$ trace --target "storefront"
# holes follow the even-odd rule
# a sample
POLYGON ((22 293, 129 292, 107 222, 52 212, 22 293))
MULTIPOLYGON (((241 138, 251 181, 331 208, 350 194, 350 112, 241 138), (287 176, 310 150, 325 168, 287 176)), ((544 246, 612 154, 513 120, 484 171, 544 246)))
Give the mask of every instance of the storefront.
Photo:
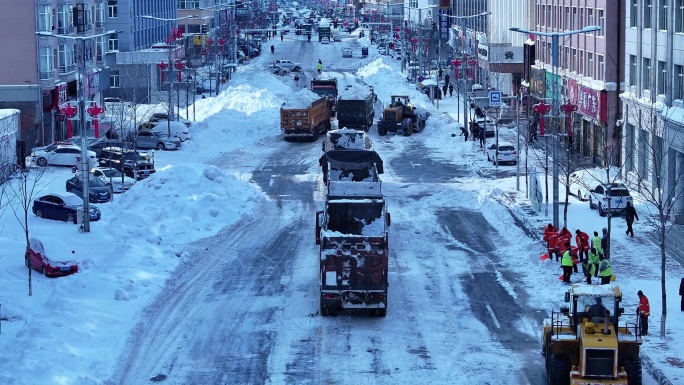
POLYGON ((567 93, 569 102, 577 106, 578 108, 573 117, 574 124, 574 133, 579 142, 579 151, 582 156, 592 157, 594 164, 602 165, 605 155, 606 147, 606 139, 604 134, 607 117, 607 103, 606 92, 593 89, 583 85, 578 84, 576 80, 572 79, 567 79, 567 93))

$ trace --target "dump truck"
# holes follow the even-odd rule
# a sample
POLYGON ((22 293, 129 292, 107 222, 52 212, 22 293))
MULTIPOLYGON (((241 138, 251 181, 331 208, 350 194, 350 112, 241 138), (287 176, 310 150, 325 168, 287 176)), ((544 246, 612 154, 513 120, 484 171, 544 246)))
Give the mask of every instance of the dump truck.
POLYGON ((379 176, 382 171, 382 162, 374 150, 345 149, 329 150, 320 158, 327 189, 325 209, 316 213, 316 243, 319 247, 319 260, 320 314, 324 316, 336 315, 341 311, 366 311, 375 316, 385 316, 388 304, 388 229, 390 225, 390 215, 387 210, 385 198, 382 194, 379 176))
POLYGON ((429 113, 423 109, 417 108, 412 104, 408 96, 393 95, 389 104, 383 111, 383 116, 379 119, 377 124, 378 128, 378 134, 382 136, 390 132, 402 132, 404 136, 409 136, 414 132, 420 132, 424 129, 429 113))
POLYGON ((558 312, 552 312, 550 322, 543 327, 542 344, 549 384, 571 385, 588 384, 615 384, 636 385, 642 383, 642 369, 640 357, 640 348, 642 341, 639 332, 640 328, 638 314, 632 314, 633 320, 626 320, 621 327, 617 324, 625 309, 621 307, 622 293, 616 284, 603 285, 575 284, 565 294, 565 302, 571 305, 561 307, 558 312))
POLYGON ((357 128, 367 132, 373 124, 375 114, 374 109, 374 94, 370 89, 360 86, 353 86, 341 92, 337 101, 337 112, 338 126, 341 128, 357 128))
POLYGON ((323 79, 313 78, 310 83, 310 90, 320 96, 327 96, 329 105, 330 112, 330 116, 333 117, 336 115, 337 106, 338 88, 338 83, 336 78, 327 79, 323 79))
POLYGON ((321 134, 325 133, 331 127, 329 117, 330 116, 328 98, 323 96, 311 103, 308 107, 300 108, 296 106, 287 106, 284 104, 281 108, 281 130, 283 131, 284 139, 288 141, 305 138, 312 142, 317 140, 321 134))
POLYGON ((331 35, 331 29, 330 22, 326 19, 327 20, 322 20, 319 24, 318 30, 319 42, 321 42, 323 38, 323 37, 327 37, 329 39, 331 35))

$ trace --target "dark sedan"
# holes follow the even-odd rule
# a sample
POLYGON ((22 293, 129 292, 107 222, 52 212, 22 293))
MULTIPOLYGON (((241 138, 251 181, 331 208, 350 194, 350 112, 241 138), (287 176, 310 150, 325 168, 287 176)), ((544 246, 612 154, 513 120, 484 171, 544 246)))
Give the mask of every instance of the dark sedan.
MULTIPOLYGON (((112 197, 111 187, 98 178, 91 178, 89 181, 89 203, 100 203, 109 202, 112 197)), ((83 180, 77 176, 66 181, 66 191, 73 193, 83 199, 83 180)))
MULTIPOLYGON (((77 221, 77 211, 83 210, 83 200, 75 195, 71 194, 49 194, 38 198, 33 201, 32 212, 38 217, 49 219, 66 221, 76 223, 77 221)), ((89 206, 90 220, 95 222, 101 218, 101 212, 95 205, 89 206)))

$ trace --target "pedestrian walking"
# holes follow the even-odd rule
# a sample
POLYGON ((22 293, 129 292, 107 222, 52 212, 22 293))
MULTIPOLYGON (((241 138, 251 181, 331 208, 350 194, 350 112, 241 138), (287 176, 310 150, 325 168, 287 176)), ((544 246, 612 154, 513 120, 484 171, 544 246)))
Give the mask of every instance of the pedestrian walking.
POLYGON ((603 252, 603 250, 601 246, 601 239, 599 236, 597 231, 594 231, 591 246, 596 249, 597 253, 598 254, 604 253, 603 252))
POLYGON ((450 78, 449 74, 445 74, 444 79, 444 80, 446 84, 450 84, 450 78))
POLYGON ((440 67, 438 70, 438 80, 441 80, 442 79, 443 71, 440 67))
POLYGON ((610 262, 603 253, 599 256, 600 260, 599 269, 600 284, 609 284, 611 280, 613 274, 612 270, 612 266, 610 262))
POLYGON ((294 78, 295 85, 298 86, 299 79, 298 75, 295 75, 294 78))
POLYGON ((603 228, 602 230, 601 245, 601 249, 603 253, 606 257, 608 259, 610 259, 610 256, 608 240, 608 232, 607 228, 603 228))
POLYGON ((681 298, 681 311, 684 312, 684 279, 683 277, 680 284, 679 293, 679 294, 681 298))
POLYGON ((626 234, 629 234, 633 239, 634 235, 633 228, 632 226, 635 219, 638 221, 639 219, 636 211, 633 205, 629 201, 626 203, 625 214, 627 225, 627 229, 626 234))
POLYGON ((468 140, 468 130, 464 127, 466 126, 461 126, 461 135, 464 136, 464 141, 467 142, 468 140))
POLYGON ((322 71, 322 62, 319 58, 319 60, 316 66, 317 72, 320 75, 322 71))
POLYGON ((592 282, 592 275, 593 277, 596 271, 596 265, 595 265, 591 262, 589 258, 587 258, 582 263, 582 267, 583 273, 586 279, 586 284, 591 284, 592 282))
POLYGON ((639 316, 640 324, 640 329, 641 335, 648 335, 648 318, 650 315, 650 306, 648 298, 645 296, 641 290, 637 292, 639 299, 639 305, 637 309, 637 312, 639 316))
POLYGON ((480 137, 479 136, 480 141, 480 148, 484 148, 486 138, 485 127, 483 126, 481 127, 480 128, 480 133, 479 131, 480 137))
POLYGON ((561 266, 563 270, 563 282, 567 283, 571 283, 570 279, 573 271, 573 263, 572 259, 570 255, 570 243, 566 241, 565 246, 566 250, 563 254, 561 260, 561 266))
POLYGON ((442 88, 442 95, 444 95, 446 97, 448 89, 447 83, 445 82, 442 88))
POLYGON ((598 272, 600 261, 600 255, 598 251, 594 248, 592 247, 590 251, 587 259, 590 263, 594 265, 593 271, 593 275, 594 277, 598 277, 598 272))
POLYGON ((587 233, 581 231, 581 230, 577 229, 576 232, 576 237, 575 237, 579 260, 581 262, 586 258, 588 258, 589 244, 589 237, 587 233))
POLYGON ((472 121, 470 122, 469 122, 471 134, 473 141, 476 141, 478 139, 478 135, 477 126, 476 122, 472 121))
POLYGON ((453 95, 453 91, 454 89, 453 84, 449 84, 449 96, 452 97, 453 95))
POLYGON ((282 42, 284 38, 284 35, 281 31, 280 38, 281 42, 282 42))
POLYGON ((271 44, 270 49, 272 54, 274 54, 275 49, 273 44, 272 46, 271 44))

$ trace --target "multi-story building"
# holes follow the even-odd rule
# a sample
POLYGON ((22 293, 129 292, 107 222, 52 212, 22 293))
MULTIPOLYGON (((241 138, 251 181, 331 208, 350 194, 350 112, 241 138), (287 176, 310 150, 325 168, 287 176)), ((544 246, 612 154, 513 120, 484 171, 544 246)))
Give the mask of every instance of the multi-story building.
MULTIPOLYGON (((552 37, 530 36, 534 41, 536 56, 535 64, 530 71, 531 82, 529 92, 537 100, 551 104, 554 99, 561 103, 569 102, 578 108, 572 117, 573 127, 558 127, 558 133, 574 134, 576 145, 582 155, 592 157, 595 163, 606 166, 619 164, 621 159, 620 124, 622 117, 622 107, 618 88, 624 76, 624 18, 623 1, 599 0, 536 0, 536 31, 548 33, 562 33, 579 30, 587 26, 600 26, 601 30, 588 33, 579 33, 558 37, 558 68, 552 68, 552 37), (554 96, 554 88, 559 92, 554 96)), ((564 124, 565 119, 560 119, 560 126, 564 124)))
POLYGON ((684 184, 681 177, 684 173, 684 89, 684 0, 627 0, 619 2, 626 10, 626 24, 623 30, 626 38, 625 61, 623 66, 627 91, 621 95, 624 104, 623 157, 625 174, 652 188, 655 192, 659 191, 666 192, 665 200, 675 201, 674 217, 675 223, 684 223, 684 184))
MULTIPOLYGON (((5 53, 0 64, 0 108, 15 108, 21 110, 21 127, 20 140, 28 147, 66 138, 67 134, 65 116, 59 109, 69 103, 76 105, 82 91, 84 101, 98 100, 100 91, 107 86, 104 58, 107 45, 107 36, 89 37, 105 32, 105 2, 101 0, 6 0, 2 3, 3 11, 0 15, 0 29, 2 33, 0 40, 0 50, 5 53), (49 37, 37 36, 37 33, 54 34, 49 37)), ((80 124, 76 120, 72 134, 78 136, 80 124)))

